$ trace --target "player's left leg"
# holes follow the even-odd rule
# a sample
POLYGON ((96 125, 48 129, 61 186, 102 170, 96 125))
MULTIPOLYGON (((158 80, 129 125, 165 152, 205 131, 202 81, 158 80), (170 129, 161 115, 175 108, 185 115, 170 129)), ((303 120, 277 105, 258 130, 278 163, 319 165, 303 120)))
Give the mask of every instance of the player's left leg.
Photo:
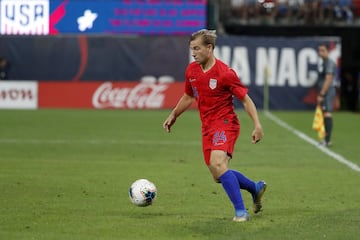
POLYGON ((256 191, 256 183, 238 171, 231 169, 233 170, 231 170, 238 180, 240 187, 240 188, 245 190, 252 194, 254 194, 256 191))
POLYGON ((235 211, 235 216, 232 220, 239 222, 243 222, 248 220, 248 214, 245 208, 242 197, 239 183, 237 178, 232 171, 228 169, 229 157, 225 151, 221 150, 211 150, 209 163, 208 167, 215 180, 218 180, 222 185, 229 198, 233 204, 235 211))
POLYGON ((265 182, 266 181, 260 180, 262 181, 255 182, 248 178, 246 176, 239 172, 234 170, 231 170, 233 173, 237 178, 241 189, 245 189, 246 190, 252 195, 253 201, 253 209, 254 213, 259 213, 262 208, 262 198, 267 186, 265 182))
POLYGON ((335 87, 330 87, 332 88, 329 88, 328 92, 325 97, 322 106, 323 114, 324 118, 325 132, 326 132, 325 141, 326 146, 331 146, 331 138, 333 126, 333 119, 332 114, 333 106, 336 94, 336 90, 335 87))
POLYGON ((333 120, 331 112, 324 112, 324 117, 325 131, 326 133, 325 138, 325 142, 326 146, 331 146, 331 138, 333 126, 333 120))

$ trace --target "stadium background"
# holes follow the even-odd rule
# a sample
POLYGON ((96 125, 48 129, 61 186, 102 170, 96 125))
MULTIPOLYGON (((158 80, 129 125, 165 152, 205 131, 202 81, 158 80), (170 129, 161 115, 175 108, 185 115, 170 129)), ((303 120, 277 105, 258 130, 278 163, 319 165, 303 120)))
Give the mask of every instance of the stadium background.
POLYGON ((338 98, 335 104, 338 109, 357 111, 358 107, 360 58, 359 1, 214 1, 196 0, 182 1, 140 0, 117 1, 113 0, 103 1, 55 0, 14 1, 2 0, 0 4, 0 56, 8 62, 4 69, 6 79, 0 82, 0 108, 116 108, 123 109, 171 108, 182 93, 183 71, 190 58, 187 45, 188 35, 192 32, 205 27, 217 30, 219 35, 216 54, 235 69, 250 91, 257 105, 261 108, 267 107, 277 110, 296 110, 313 109, 316 95, 315 84, 317 64, 316 47, 320 42, 329 42, 332 58, 338 63, 338 98))

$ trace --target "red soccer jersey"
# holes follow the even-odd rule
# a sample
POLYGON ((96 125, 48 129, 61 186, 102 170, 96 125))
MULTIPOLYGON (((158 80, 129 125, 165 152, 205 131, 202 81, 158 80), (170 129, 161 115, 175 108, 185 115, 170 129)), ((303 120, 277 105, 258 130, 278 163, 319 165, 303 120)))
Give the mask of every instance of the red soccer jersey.
POLYGON ((196 98, 202 124, 203 133, 208 132, 213 127, 221 125, 228 126, 228 129, 237 128, 239 127, 239 122, 234 110, 233 99, 234 95, 240 99, 240 100, 244 98, 248 91, 248 90, 241 82, 234 70, 221 61, 217 59, 214 66, 206 72, 204 72, 199 64, 195 62, 190 63, 187 68, 185 74, 186 78, 185 89, 185 93, 196 98))

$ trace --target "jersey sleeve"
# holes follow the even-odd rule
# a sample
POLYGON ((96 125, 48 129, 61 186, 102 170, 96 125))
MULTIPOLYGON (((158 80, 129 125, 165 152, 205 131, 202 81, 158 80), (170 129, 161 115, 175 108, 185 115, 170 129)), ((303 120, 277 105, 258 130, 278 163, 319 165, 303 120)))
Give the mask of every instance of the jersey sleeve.
POLYGON ((325 72, 327 74, 335 75, 335 71, 336 67, 335 63, 331 60, 330 59, 326 62, 325 69, 326 67, 325 72))
POLYGON ((185 72, 185 88, 184 92, 188 95, 192 97, 194 97, 193 89, 192 88, 190 83, 189 68, 190 67, 188 67, 185 72))
POLYGON ((248 92, 248 88, 242 84, 239 78, 235 72, 234 70, 230 69, 225 75, 225 77, 229 85, 229 88, 233 95, 234 95, 240 100, 244 99, 244 98, 248 92))

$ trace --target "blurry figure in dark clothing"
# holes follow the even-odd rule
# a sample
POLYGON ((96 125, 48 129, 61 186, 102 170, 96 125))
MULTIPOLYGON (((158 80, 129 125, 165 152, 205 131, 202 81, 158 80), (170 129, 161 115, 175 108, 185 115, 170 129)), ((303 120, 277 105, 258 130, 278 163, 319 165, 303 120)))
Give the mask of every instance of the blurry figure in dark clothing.
POLYGON ((355 77, 351 72, 347 71, 344 74, 343 82, 344 88, 343 87, 344 92, 344 96, 346 100, 346 104, 347 110, 354 111, 358 110, 357 109, 358 97, 358 88, 359 88, 357 79, 355 77))
POLYGON ((0 57, 0 80, 4 80, 8 79, 8 65, 9 67, 8 61, 4 58, 0 57))

